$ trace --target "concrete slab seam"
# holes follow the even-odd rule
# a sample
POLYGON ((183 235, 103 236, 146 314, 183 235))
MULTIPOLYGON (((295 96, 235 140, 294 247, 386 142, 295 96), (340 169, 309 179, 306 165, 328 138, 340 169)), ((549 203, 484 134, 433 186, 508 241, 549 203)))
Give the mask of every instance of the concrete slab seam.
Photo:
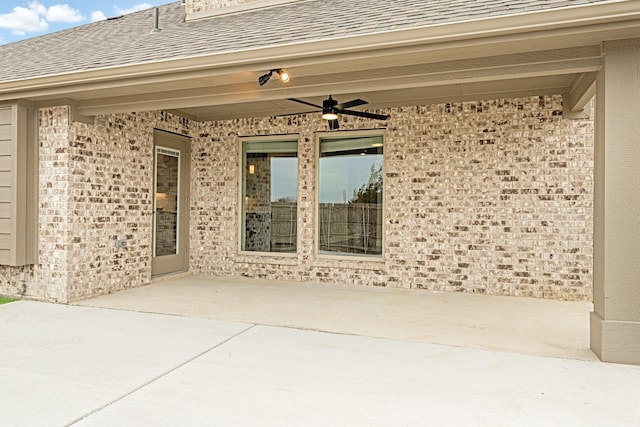
POLYGON ((212 351, 218 348, 250 330, 256 326, 256 324, 253 324, 248 327, 209 348, 161 374, 140 385, 120 396, 93 410, 79 417, 64 426, 69 427, 78 423, 106 408, 114 404, 131 395, 181 368, 212 351))

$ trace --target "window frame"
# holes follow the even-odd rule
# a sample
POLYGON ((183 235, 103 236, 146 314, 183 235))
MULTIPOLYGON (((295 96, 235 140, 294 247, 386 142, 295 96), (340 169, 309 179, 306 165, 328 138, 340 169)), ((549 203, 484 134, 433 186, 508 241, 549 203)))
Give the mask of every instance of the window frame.
POLYGON ((238 159, 239 171, 237 207, 237 216, 238 220, 237 235, 237 251, 238 255, 254 257, 260 257, 297 258, 300 250, 300 229, 299 225, 300 211, 300 158, 299 154, 300 144, 300 138, 298 134, 282 134, 280 135, 244 136, 239 137, 238 144, 239 150, 238 159), (243 240, 245 224, 244 200, 245 180, 245 159, 244 144, 254 142, 296 142, 296 157, 297 161, 296 182, 297 191, 296 208, 296 252, 278 252, 248 251, 243 249, 243 240))
POLYGON ((373 129, 369 130, 345 131, 317 132, 315 136, 315 172, 314 219, 313 223, 314 229, 314 258, 318 260, 351 261, 355 262, 382 263, 386 262, 386 225, 385 227, 387 217, 385 207, 387 205, 386 186, 386 173, 387 153, 386 146, 387 142, 386 133, 386 129, 373 129), (367 255, 357 254, 351 255, 338 253, 332 254, 321 253, 319 248, 320 244, 320 144, 323 139, 337 139, 343 136, 345 139, 371 137, 381 137, 383 141, 382 166, 383 185, 382 204, 381 239, 381 255, 367 255))

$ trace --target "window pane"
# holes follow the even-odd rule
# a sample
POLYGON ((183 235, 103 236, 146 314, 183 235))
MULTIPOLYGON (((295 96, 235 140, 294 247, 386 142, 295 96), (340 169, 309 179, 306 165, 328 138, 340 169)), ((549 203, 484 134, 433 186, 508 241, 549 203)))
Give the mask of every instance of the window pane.
POLYGON ((159 256, 174 255, 178 253, 178 247, 177 232, 179 200, 178 196, 179 182, 179 164, 180 160, 178 151, 170 150, 163 148, 157 148, 156 157, 156 199, 155 256, 159 256))
POLYGON ((297 141, 272 141, 258 142, 243 142, 243 212, 242 251, 295 253, 297 248, 297 141))
POLYGON ((383 136, 356 138, 339 138, 321 139, 320 144, 319 178, 319 254, 342 254, 380 256, 382 252, 382 211, 383 189, 383 136))

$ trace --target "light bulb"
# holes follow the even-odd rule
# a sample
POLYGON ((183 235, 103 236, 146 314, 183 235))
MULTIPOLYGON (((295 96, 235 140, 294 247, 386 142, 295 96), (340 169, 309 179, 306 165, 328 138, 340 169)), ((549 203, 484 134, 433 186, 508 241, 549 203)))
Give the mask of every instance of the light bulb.
POLYGON ((338 115, 331 109, 324 111, 322 115, 322 118, 326 120, 336 120, 338 119, 338 115))
POLYGON ((286 71, 282 70, 281 69, 278 73, 281 80, 281 81, 286 83, 290 80, 290 76, 289 75, 286 71))

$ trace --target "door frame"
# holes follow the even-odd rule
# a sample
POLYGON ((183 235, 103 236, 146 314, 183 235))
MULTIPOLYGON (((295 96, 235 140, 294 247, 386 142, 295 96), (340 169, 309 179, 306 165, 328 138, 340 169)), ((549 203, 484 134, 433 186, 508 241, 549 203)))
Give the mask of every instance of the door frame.
POLYGON ((152 259, 151 266, 151 273, 152 277, 189 271, 189 231, 190 209, 190 175, 191 153, 191 138, 154 128, 153 139, 153 172, 152 195, 153 210, 151 255, 152 259), (156 237, 156 223, 157 219, 156 204, 157 152, 158 147, 179 151, 179 175, 177 231, 177 254, 155 257, 156 237))

